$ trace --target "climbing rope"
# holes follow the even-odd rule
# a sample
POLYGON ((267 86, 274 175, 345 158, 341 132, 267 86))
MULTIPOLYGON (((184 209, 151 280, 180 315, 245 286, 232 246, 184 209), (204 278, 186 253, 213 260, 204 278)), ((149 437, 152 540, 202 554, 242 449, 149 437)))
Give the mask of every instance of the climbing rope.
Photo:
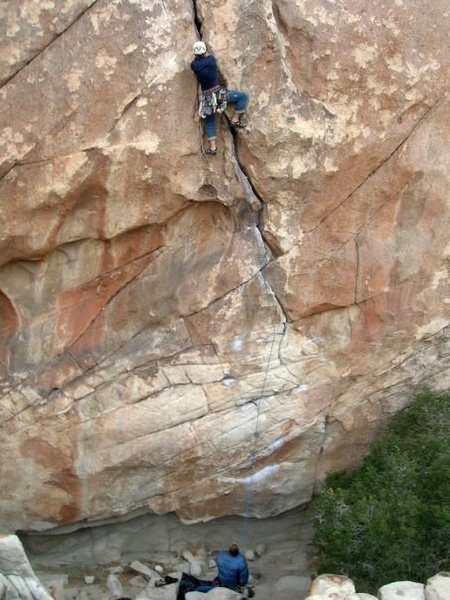
MULTIPOLYGON (((275 319, 272 317, 272 332, 270 349, 268 358, 266 363, 262 385, 259 395, 253 402, 256 408, 255 430, 253 441, 253 447, 250 453, 250 462, 251 466, 249 478, 245 485, 244 516, 241 539, 244 548, 248 548, 250 541, 249 529, 250 521, 250 512, 254 493, 253 486, 255 482, 258 440, 260 433, 259 428, 259 424, 261 408, 261 400, 263 399, 274 348, 277 334, 275 319)), ((244 177, 248 180, 240 165, 236 146, 235 135, 236 135, 230 127, 233 136, 235 153, 235 157, 238 167, 242 170, 244 177)), ((274 295, 264 276, 262 276, 263 282, 269 297, 274 295)), ((248 201, 245 202, 248 221, 251 222, 251 218, 248 201)))
MULTIPOLYGON (((271 345, 268 359, 266 365, 261 391, 259 396, 254 402, 256 409, 255 429, 253 443, 253 448, 250 454, 251 467, 249 479, 245 489, 244 518, 242 532, 242 542, 244 547, 248 547, 250 540, 249 531, 250 515, 250 511, 253 498, 253 486, 256 470, 257 454, 257 450, 259 434, 259 423, 261 400, 263 399, 268 373, 269 370, 276 338, 276 329, 274 324, 272 323, 273 327, 271 345)), ((264 280, 265 286, 271 291, 266 281, 264 280)))

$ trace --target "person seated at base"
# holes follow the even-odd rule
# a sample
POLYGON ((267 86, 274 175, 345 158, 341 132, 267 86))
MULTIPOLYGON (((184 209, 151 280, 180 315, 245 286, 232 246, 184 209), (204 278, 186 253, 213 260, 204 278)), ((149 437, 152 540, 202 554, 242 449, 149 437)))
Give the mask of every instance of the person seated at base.
POLYGON ((238 592, 245 591, 247 595, 243 596, 250 598, 255 594, 251 588, 246 588, 249 578, 249 574, 247 562, 245 556, 239 552, 239 548, 236 542, 232 542, 227 551, 221 551, 218 555, 216 561, 218 569, 218 577, 212 582, 201 582, 195 589, 195 591, 206 592, 215 587, 225 587, 238 592))

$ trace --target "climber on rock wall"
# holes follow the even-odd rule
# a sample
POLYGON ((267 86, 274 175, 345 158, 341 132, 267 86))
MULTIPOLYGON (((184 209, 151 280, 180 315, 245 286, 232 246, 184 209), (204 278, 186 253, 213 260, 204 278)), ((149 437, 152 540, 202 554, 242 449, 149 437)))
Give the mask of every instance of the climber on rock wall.
POLYGON ((196 41, 193 46, 193 54, 196 56, 190 65, 196 76, 201 88, 200 106, 199 113, 204 121, 205 129, 208 142, 208 147, 204 152, 209 155, 216 155, 217 151, 217 135, 215 113, 224 111, 229 103, 234 105, 234 110, 231 119, 231 125, 236 128, 244 128, 245 124, 242 117, 245 112, 248 102, 248 95, 244 92, 237 90, 228 90, 221 86, 220 81, 216 57, 207 52, 206 44, 202 41, 196 41))

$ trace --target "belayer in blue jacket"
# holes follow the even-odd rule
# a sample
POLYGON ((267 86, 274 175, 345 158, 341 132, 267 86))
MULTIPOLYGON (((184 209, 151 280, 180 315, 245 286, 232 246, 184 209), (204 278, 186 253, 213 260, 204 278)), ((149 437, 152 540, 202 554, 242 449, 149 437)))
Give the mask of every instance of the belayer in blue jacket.
MULTIPOLYGON (((216 561, 218 568, 218 575, 216 579, 210 582, 206 581, 199 581, 199 585, 195 586, 195 591, 206 592, 218 586, 225 587, 235 590, 241 590, 248 583, 249 573, 246 558, 239 552, 239 548, 236 543, 232 543, 229 547, 228 551, 221 551, 217 556, 216 561)), ((248 589, 249 597, 253 597, 253 590, 248 589)))
POLYGON ((232 543, 229 547, 228 551, 221 551, 218 555, 216 560, 218 567, 218 578, 221 585, 233 589, 244 586, 248 583, 249 573, 246 558, 239 552, 239 548, 236 543, 232 543))
MULTIPOLYGON (((198 580, 198 584, 195 589, 196 592, 206 592, 218 586, 230 588, 231 590, 240 591, 248 584, 248 569, 247 562, 244 555, 240 554, 238 545, 234 542, 229 546, 228 550, 224 550, 218 554, 216 560, 218 571, 217 577, 212 581, 206 581, 198 580)), ((254 591, 246 587, 249 599, 253 597, 254 591)))
POLYGON ((193 46, 193 53, 195 57, 190 66, 192 70, 195 74, 201 88, 201 102, 200 115, 204 121, 204 125, 208 142, 208 147, 205 151, 206 154, 214 156, 217 152, 216 111, 221 112, 226 109, 227 104, 234 104, 234 110, 231 116, 231 125, 236 128, 244 128, 245 124, 243 118, 248 102, 248 95, 244 92, 237 90, 229 90, 222 87, 220 83, 219 73, 216 58, 212 55, 207 53, 206 44, 202 41, 196 41, 193 46))

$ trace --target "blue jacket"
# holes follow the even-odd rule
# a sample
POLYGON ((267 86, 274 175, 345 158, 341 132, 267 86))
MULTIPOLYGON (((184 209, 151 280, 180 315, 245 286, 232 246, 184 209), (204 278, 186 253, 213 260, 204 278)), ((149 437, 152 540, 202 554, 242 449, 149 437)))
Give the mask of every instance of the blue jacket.
POLYGON ((220 85, 216 59, 213 55, 206 56, 202 55, 195 58, 190 65, 196 76, 200 84, 203 91, 220 85))
POLYGON ((249 575, 246 559, 241 553, 236 556, 231 555, 229 551, 221 551, 217 557, 218 573, 218 578, 221 584, 227 587, 234 588, 240 585, 246 585, 248 581, 249 575))

